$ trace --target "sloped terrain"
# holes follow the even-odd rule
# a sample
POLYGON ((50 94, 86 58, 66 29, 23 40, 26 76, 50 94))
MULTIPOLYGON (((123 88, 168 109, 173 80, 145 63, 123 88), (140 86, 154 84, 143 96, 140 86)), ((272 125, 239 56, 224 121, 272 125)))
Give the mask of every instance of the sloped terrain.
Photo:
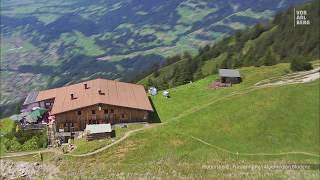
POLYGON ((231 165, 238 164, 246 165, 255 164, 274 164, 279 165, 289 163, 319 163, 319 104, 319 80, 308 83, 261 88, 256 88, 255 84, 264 79, 272 77, 280 77, 289 73, 289 64, 280 64, 275 66, 256 68, 252 67, 240 69, 240 72, 244 79, 243 83, 229 88, 221 88, 216 90, 208 89, 208 85, 217 77, 212 76, 190 84, 170 89, 171 97, 167 99, 160 94, 152 98, 154 104, 162 123, 130 137, 119 145, 94 156, 80 159, 75 163, 73 159, 69 159, 60 166, 66 167, 65 175, 80 172, 85 176, 90 176, 92 172, 97 172, 97 166, 101 175, 113 177, 119 176, 130 177, 165 177, 170 178, 187 177, 202 178, 225 177, 233 173, 239 177, 261 177, 269 173, 270 177, 286 178, 293 177, 319 177, 318 171, 289 171, 263 170, 259 171, 249 170, 226 169, 219 171, 205 167, 213 167, 223 164, 231 165), (85 163, 89 162, 97 164, 91 169, 86 166, 79 166, 79 161, 85 163))
POLYGON ((170 88, 184 84, 187 82, 196 80, 218 72, 218 68, 230 68, 234 69, 247 66, 259 66, 266 65, 268 66, 283 62, 289 62, 293 61, 306 62, 319 58, 319 51, 320 47, 319 38, 319 33, 314 33, 319 31, 319 1, 311 1, 299 6, 293 7, 278 13, 272 21, 264 24, 258 24, 253 27, 247 29, 236 33, 232 36, 224 39, 217 43, 200 48, 198 52, 194 57, 187 54, 174 56, 167 59, 176 63, 170 64, 162 68, 153 70, 153 73, 139 82, 148 86, 155 86, 161 89, 170 88), (310 25, 297 25, 295 28, 292 20, 294 9, 299 10, 304 10, 308 12, 306 17, 311 21, 310 25))
POLYGON ((274 0, 246 1, 226 1, 222 0, 214 1, 201 1, 189 0, 167 1, 162 0, 152 1, 147 0, 127 1, 109 0, 105 1, 99 0, 86 1, 82 0, 63 1, 33 0, 22 1, 12 0, 3 0, 1 4, 1 89, 2 96, 1 104, 9 104, 18 100, 31 90, 43 89, 49 87, 53 87, 97 77, 102 77, 113 79, 131 80, 142 71, 148 70, 152 64, 162 62, 164 57, 185 51, 194 52, 201 46, 217 41, 237 30, 271 18, 275 12, 291 5, 303 2, 303 0, 288 0, 278 1, 274 0))
POLYGON ((257 179, 262 178, 281 179, 296 178, 317 179, 320 171, 314 170, 291 170, 287 168, 270 168, 276 166, 283 167, 289 164, 310 164, 319 163, 319 104, 319 79, 311 82, 279 86, 265 87, 255 87, 256 83, 266 79, 286 77, 290 75, 289 64, 280 64, 270 67, 253 67, 241 68, 240 72, 243 79, 243 83, 227 88, 209 89, 208 85, 218 77, 214 75, 193 83, 170 89, 171 98, 166 98, 160 93, 152 98, 156 110, 162 122, 151 127, 133 134, 114 146, 94 155, 78 158, 68 156, 60 157, 58 161, 52 155, 45 157, 47 163, 55 162, 60 170, 57 177, 64 178, 72 177, 93 178, 142 178, 153 179, 160 178, 171 179, 188 178, 199 179, 226 178, 235 177, 244 179, 251 178, 257 179), (255 164, 256 168, 252 168, 255 164))

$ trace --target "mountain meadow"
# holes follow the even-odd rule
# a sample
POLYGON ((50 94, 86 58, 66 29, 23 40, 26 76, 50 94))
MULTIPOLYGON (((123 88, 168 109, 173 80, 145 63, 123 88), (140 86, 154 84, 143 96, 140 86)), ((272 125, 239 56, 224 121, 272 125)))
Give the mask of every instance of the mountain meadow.
MULTIPOLYGON (((49 171, 39 171, 35 176, 40 179, 240 179, 319 179, 320 125, 319 32, 319 1, 291 1, 287 0, 249 1, 197 1, 193 0, 165 1, 122 1, 117 0, 99 1, 46 1, 6 1, 6 5, 1 7, 3 24, 2 41, 5 45, 1 47, 2 78, 6 79, 1 87, 4 97, 0 102, 5 105, 15 103, 28 91, 68 84, 91 78, 100 77, 135 82, 149 87, 154 86, 159 90, 157 95, 149 97, 154 110, 152 116, 153 122, 144 124, 127 124, 127 129, 120 127, 116 130, 119 136, 115 139, 99 140, 88 142, 83 139, 77 139, 75 150, 68 153, 52 148, 39 151, 7 153, 6 160, 23 161, 33 164, 41 162, 41 167, 48 167, 49 171), (218 73, 219 68, 239 69, 243 82, 227 87, 212 88, 212 84, 221 78, 218 73), (293 26, 294 9, 307 11, 311 24, 303 26, 293 26), (163 95, 164 90, 171 92, 169 98, 163 95)), ((0 128, 3 132, 9 132, 12 127, 7 121, 2 121, 0 128)))
MULTIPOLYGON (((276 82, 282 78, 293 78, 289 63, 282 63, 272 66, 250 67, 240 68, 240 72, 243 78, 243 83, 227 88, 211 89, 207 87, 219 76, 211 75, 193 83, 170 89, 170 98, 163 97, 161 92, 151 98, 161 123, 153 124, 141 131, 134 133, 123 141, 105 150, 93 155, 78 157, 51 152, 43 153, 44 163, 48 165, 53 165, 59 169, 53 176, 54 178, 69 179, 75 178, 84 179, 97 179, 101 178, 114 179, 182 179, 186 178, 197 179, 225 179, 237 177, 237 179, 289 179, 293 178, 304 179, 317 179, 320 175, 318 170, 306 169, 293 170, 285 165, 319 164, 319 113, 319 91, 320 83, 319 79, 314 82, 265 86, 256 85, 268 79, 272 82, 276 82)), ((39 155, 28 155, 10 159, 31 162, 39 162, 39 155)), ((313 66, 319 69, 320 61, 313 61, 313 66)), ((87 152, 95 151, 94 147, 87 147, 87 152)), ((39 176, 45 178, 49 174, 40 174, 39 176)))
POLYGON ((319 1, 313 1, 301 6, 295 7, 297 10, 302 9, 307 11, 312 23, 307 26, 294 26, 292 19, 294 11, 293 6, 285 11, 278 12, 273 20, 267 23, 259 23, 252 27, 247 29, 238 31, 232 36, 226 38, 216 43, 199 48, 198 53, 193 56, 187 52, 167 58, 168 65, 161 67, 155 65, 151 74, 138 82, 147 86, 154 86, 160 89, 165 89, 174 87, 200 79, 209 75, 217 73, 219 68, 235 69, 240 67, 253 66, 257 67, 274 65, 283 62, 298 62, 302 64, 319 58, 320 49, 319 38, 320 40, 319 29, 319 8, 314 8, 319 6, 319 1))
POLYGON ((162 66, 166 63, 166 58, 188 51, 192 56, 197 53, 198 48, 221 40, 237 31, 259 23, 268 22, 279 11, 294 5, 303 3, 303 0, 256 0, 243 1, 233 0, 229 1, 221 0, 212 1, 178 0, 173 1, 161 0, 154 1, 144 0, 127 1, 123 0, 70 0, 66 1, 32 0, 19 1, 15 0, 2 0, 1 5, 1 115, 3 116, 13 113, 17 102, 23 100, 28 92, 61 86, 99 77, 124 81, 136 81, 148 74, 153 67, 162 66))

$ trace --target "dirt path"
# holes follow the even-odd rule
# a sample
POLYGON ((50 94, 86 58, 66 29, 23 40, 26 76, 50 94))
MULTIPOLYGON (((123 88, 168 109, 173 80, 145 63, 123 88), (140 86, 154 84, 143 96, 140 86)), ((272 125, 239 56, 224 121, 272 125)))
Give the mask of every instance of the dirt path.
MULTIPOLYGON (((238 91, 231 92, 231 93, 220 98, 214 98, 207 103, 197 107, 187 110, 179 115, 164 122, 159 124, 151 124, 148 126, 127 132, 123 137, 112 143, 94 151, 89 153, 76 155, 77 154, 64 154, 62 155, 76 157, 83 157, 93 155, 101 152, 106 150, 123 141, 135 133, 141 131, 155 127, 164 125, 176 120, 178 120, 186 116, 191 114, 227 98, 237 95, 241 95, 246 94, 259 89, 271 87, 281 86, 291 84, 304 83, 313 81, 319 79, 319 72, 320 68, 318 68, 313 70, 309 71, 302 72, 289 74, 284 76, 278 77, 279 81, 275 83, 269 83, 273 79, 268 79, 258 82, 254 86, 238 91), (290 78, 294 79, 293 82, 290 78)), ((25 152, 10 154, 5 155, 0 157, 0 159, 3 158, 17 157, 22 156, 34 154, 42 152, 52 152, 63 154, 62 152, 55 149, 45 149, 45 150, 29 152, 25 152)), ((288 152, 284 154, 303 154, 312 156, 316 154, 301 152, 288 152)), ((223 149, 218 147, 211 144, 208 144, 200 139, 193 138, 200 141, 208 145, 216 147, 218 149, 223 149)), ((240 153, 243 155, 251 155, 248 153, 240 153)), ((260 155, 267 155, 267 153, 260 153, 260 155)), ((230 151, 229 151, 231 153, 235 153, 230 151)), ((276 154, 271 154, 274 155, 276 154)))
POLYGON ((213 144, 207 142, 199 138, 192 136, 187 135, 183 134, 197 141, 214 148, 220 151, 222 151, 231 154, 239 156, 274 156, 291 155, 305 155, 315 157, 320 157, 320 155, 318 154, 311 153, 307 152, 297 151, 286 152, 276 153, 247 153, 235 152, 225 149, 213 144))
POLYGON ((262 80, 255 84, 255 86, 262 87, 267 87, 280 86, 292 84, 305 83, 311 82, 316 80, 320 78, 320 68, 317 68, 309 71, 305 71, 288 74, 280 77, 276 77, 268 79, 262 80))
POLYGON ((99 149, 95 150, 95 151, 83 154, 80 154, 78 155, 70 153, 71 154, 63 154, 66 156, 79 157, 83 157, 93 155, 101 152, 115 145, 120 143, 121 142, 126 139, 133 134, 146 129, 153 127, 154 125, 149 124, 148 126, 145 126, 141 128, 129 131, 122 137, 116 141, 99 149))
POLYGON ((35 151, 23 152, 12 153, 8 153, 4 156, 0 156, 0 159, 9 158, 15 157, 19 157, 23 156, 36 154, 43 153, 52 152, 60 154, 62 154, 62 152, 57 149, 51 148, 49 148, 47 149, 35 151))

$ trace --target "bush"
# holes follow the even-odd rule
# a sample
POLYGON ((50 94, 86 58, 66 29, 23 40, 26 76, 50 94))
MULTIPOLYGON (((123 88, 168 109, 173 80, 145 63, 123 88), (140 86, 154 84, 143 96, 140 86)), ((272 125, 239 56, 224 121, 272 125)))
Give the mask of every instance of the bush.
POLYGON ((22 150, 22 145, 21 145, 16 137, 15 137, 11 139, 8 145, 9 145, 9 146, 8 150, 13 151, 18 151, 22 150))
POLYGON ((39 136, 38 147, 41 148, 46 148, 48 144, 47 145, 47 141, 48 143, 47 134, 45 130, 41 132, 43 133, 39 136))
POLYGON ((305 58, 294 58, 291 62, 290 67, 292 71, 305 71, 313 69, 312 64, 309 62, 307 62, 303 59, 305 58))
POLYGON ((8 151, 7 150, 6 143, 7 145, 9 140, 7 138, 1 137, 0 138, 0 155, 4 155, 3 154, 8 151))
POLYGON ((41 148, 46 148, 47 146, 47 137, 46 130, 36 131, 25 131, 19 130, 19 131, 6 134, 5 136, 1 138, 1 142, 0 147, 1 145, 0 153, 2 153, 8 150, 9 151, 14 151, 31 150, 35 150, 41 148))
POLYGON ((22 146, 22 149, 25 150, 35 150, 39 148, 38 141, 39 143, 39 138, 35 136, 25 142, 22 146))

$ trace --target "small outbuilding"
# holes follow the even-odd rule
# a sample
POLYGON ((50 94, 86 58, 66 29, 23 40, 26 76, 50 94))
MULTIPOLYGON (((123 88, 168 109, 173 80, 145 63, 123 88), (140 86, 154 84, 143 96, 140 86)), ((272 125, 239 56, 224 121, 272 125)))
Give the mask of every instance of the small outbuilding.
POLYGON ((109 138, 107 137, 112 137, 112 131, 111 124, 89 124, 91 125, 87 125, 85 130, 86 134, 86 137, 87 141, 98 139, 109 138))
POLYGON ((236 84, 241 82, 242 81, 239 70, 235 69, 219 69, 220 82, 223 83, 227 83, 236 84))

